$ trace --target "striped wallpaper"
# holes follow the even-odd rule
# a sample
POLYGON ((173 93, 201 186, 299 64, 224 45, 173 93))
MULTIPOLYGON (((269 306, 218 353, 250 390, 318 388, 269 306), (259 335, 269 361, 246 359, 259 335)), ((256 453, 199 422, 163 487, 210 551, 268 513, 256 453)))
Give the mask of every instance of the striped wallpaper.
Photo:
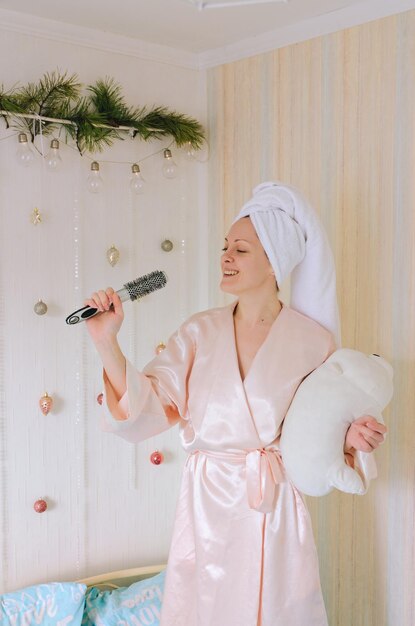
MULTIPOLYGON (((240 205, 250 197, 251 188, 263 180, 281 180, 298 186, 318 209, 327 229, 335 254, 344 346, 384 355, 393 365, 395 373, 395 397, 384 416, 389 426, 387 442, 377 454, 379 477, 364 498, 335 493, 309 502, 320 556, 322 582, 331 626, 415 626, 415 564, 414 541, 415 473, 415 55, 415 11, 411 11, 212 69, 208 71, 209 128, 212 151, 210 182, 211 196, 211 258, 216 258, 226 230, 240 205)), ((223 302, 217 291, 217 270, 211 272, 210 291, 212 304, 223 302)))

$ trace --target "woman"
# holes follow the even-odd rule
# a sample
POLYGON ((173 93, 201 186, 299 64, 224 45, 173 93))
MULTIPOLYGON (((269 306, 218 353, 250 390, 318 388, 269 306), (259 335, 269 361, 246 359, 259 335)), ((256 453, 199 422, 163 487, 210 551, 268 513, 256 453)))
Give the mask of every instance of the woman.
MULTIPOLYGON (((327 621, 319 580, 317 557, 309 515, 302 497, 286 476, 278 445, 284 416, 301 381, 335 350, 339 334, 333 263, 326 236, 313 210, 293 188, 275 183, 267 183, 256 188, 252 199, 245 205, 226 236, 222 259, 221 289, 238 297, 231 305, 195 314, 170 338, 166 348, 139 373, 124 357, 115 338, 124 318, 121 302, 112 288, 94 293, 86 303, 109 313, 87 321, 88 329, 104 365, 105 400, 109 410, 105 428, 135 443, 179 423, 182 444, 189 453, 184 470, 168 565, 161 621, 162 626, 326 626, 327 621), (279 300, 278 286, 292 271, 291 308, 279 300)), ((369 416, 363 416, 348 429, 344 447, 350 463, 355 463, 354 450, 372 452, 383 440, 384 426, 369 416)))

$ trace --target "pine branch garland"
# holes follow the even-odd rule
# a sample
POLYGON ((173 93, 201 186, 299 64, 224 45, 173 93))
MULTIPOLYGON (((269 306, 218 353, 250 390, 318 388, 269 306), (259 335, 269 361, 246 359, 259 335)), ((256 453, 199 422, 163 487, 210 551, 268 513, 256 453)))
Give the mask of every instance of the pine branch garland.
MULTIPOLYGON (((31 83, 21 88, 14 94, 16 102, 22 112, 35 114, 41 116, 57 118, 65 104, 80 97, 81 85, 77 80, 76 74, 67 78, 67 73, 60 75, 55 72, 45 74, 40 80, 39 84, 31 83)), ((32 141, 36 135, 40 133, 40 124, 42 124, 42 133, 46 135, 55 132, 57 127, 56 123, 36 120, 34 122, 20 117, 16 124, 19 129, 30 134, 32 141)))
MULTIPOLYGON (((6 91, 3 85, 1 85, 0 90, 0 111, 6 111, 12 113, 22 113, 21 107, 17 103, 13 95, 12 91, 6 91)), ((10 127, 9 119, 7 115, 1 114, 1 119, 2 117, 5 123, 7 129, 10 127)))
POLYGON ((141 118, 144 112, 145 108, 133 108, 127 106, 121 92, 121 86, 115 83, 113 79, 107 78, 104 80, 98 80, 95 85, 88 86, 88 91, 92 92, 91 103, 97 112, 107 117, 107 124, 115 127, 117 126, 130 125, 141 118))
POLYGON ((123 96, 121 87, 112 78, 98 79, 94 85, 88 85, 86 95, 82 95, 82 86, 75 74, 68 76, 67 73, 52 72, 44 75, 37 84, 31 82, 25 86, 7 91, 0 87, 0 116, 5 122, 7 128, 11 127, 28 134, 33 142, 40 132, 45 135, 55 133, 58 128, 62 128, 68 138, 74 140, 80 153, 101 151, 116 140, 124 138, 126 132, 145 141, 171 136, 178 147, 190 142, 193 148, 197 149, 201 147, 205 139, 203 126, 195 119, 161 106, 156 106, 150 110, 146 107, 132 107, 127 105, 123 96), (51 118, 51 122, 38 119, 33 120, 22 117, 13 117, 13 114, 29 114, 51 118))

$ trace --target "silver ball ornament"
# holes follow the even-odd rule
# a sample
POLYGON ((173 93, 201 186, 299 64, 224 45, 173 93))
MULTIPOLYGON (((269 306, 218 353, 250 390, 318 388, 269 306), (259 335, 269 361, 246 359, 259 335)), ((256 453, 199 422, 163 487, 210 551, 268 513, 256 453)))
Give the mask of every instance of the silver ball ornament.
POLYGON ((120 253, 118 249, 113 244, 107 251, 107 259, 111 266, 115 266, 118 262, 120 257, 120 253))
POLYGON ((34 306, 34 312, 38 315, 45 315, 48 309, 47 305, 41 300, 39 300, 34 306))

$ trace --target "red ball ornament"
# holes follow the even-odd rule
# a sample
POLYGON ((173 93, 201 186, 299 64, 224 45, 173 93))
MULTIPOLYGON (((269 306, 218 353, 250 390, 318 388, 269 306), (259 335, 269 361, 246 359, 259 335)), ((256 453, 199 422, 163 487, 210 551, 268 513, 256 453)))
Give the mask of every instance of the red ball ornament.
POLYGON ((43 499, 38 499, 34 504, 34 510, 38 513, 42 513, 46 511, 47 509, 47 502, 43 499))
POLYGON ((151 454, 150 459, 151 463, 152 463, 155 465, 159 465, 163 462, 164 458, 163 454, 157 450, 151 454))
POLYGON ((102 405, 103 401, 103 394, 102 392, 97 396, 97 400, 98 404, 102 405))

